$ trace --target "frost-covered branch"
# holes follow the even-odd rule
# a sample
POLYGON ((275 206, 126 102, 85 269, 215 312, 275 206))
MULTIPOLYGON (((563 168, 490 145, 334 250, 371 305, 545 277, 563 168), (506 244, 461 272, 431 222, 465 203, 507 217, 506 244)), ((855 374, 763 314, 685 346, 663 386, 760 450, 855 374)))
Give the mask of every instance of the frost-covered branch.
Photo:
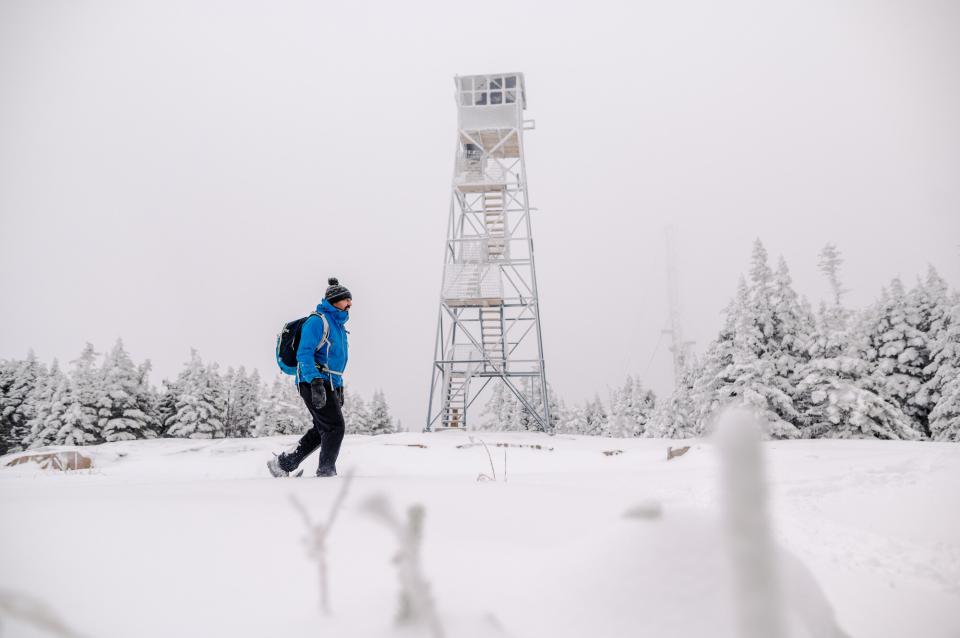
POLYGON ((394 558, 400 583, 400 604, 396 619, 399 625, 418 625, 425 626, 433 638, 444 638, 444 632, 438 617, 428 581, 423 573, 421 562, 421 553, 423 526, 425 508, 421 505, 413 505, 408 508, 406 520, 400 520, 386 496, 378 495, 367 500, 364 505, 365 511, 385 525, 396 536, 398 543, 398 550, 394 558))
MULTIPOLYGON (((494 465, 492 460, 492 456, 488 447, 484 441, 481 438, 479 441, 484 448, 486 452, 490 466, 491 470, 491 475, 479 474, 477 479, 478 481, 485 480, 489 480, 496 481, 496 474, 494 465)), ((474 440, 470 437, 471 442, 474 440)))
POLYGON ((320 610, 329 615, 331 611, 329 601, 329 575, 327 563, 327 538, 339 513, 353 477, 353 469, 345 474, 341 488, 336 497, 325 522, 314 523, 304 505, 295 495, 290 494, 290 502, 300 515, 307 529, 307 533, 303 540, 308 554, 317 564, 320 595, 320 610))

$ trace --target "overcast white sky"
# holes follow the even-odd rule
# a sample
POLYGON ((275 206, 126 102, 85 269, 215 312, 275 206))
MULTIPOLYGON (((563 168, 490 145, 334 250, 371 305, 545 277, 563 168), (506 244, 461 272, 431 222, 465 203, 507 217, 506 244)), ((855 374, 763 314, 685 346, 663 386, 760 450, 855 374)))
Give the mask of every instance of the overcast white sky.
POLYGON ((720 312, 747 266, 752 238, 761 237, 773 257, 786 256, 799 291, 817 302, 827 291, 816 270, 817 251, 828 241, 838 243, 847 260, 843 273, 851 304, 864 305, 896 274, 910 282, 933 263, 955 288, 960 286, 960 2, 945 1, 647 2, 530 3, 494 0, 485 3, 0 0, 0 357, 23 357, 31 346, 42 359, 72 360, 88 339, 104 351, 121 335, 135 359, 152 358, 157 380, 177 374, 192 347, 224 366, 246 365, 272 376, 275 333, 283 322, 308 312, 321 298, 327 276, 336 275, 354 292, 349 382, 365 395, 380 387, 408 429, 421 428, 427 401, 455 136, 454 74, 524 71, 535 129, 525 139, 534 224, 548 379, 568 402, 606 393, 630 372, 660 392, 671 386, 670 357, 664 343, 655 351, 667 319, 663 227, 677 226, 685 330, 700 351, 720 327, 720 312))

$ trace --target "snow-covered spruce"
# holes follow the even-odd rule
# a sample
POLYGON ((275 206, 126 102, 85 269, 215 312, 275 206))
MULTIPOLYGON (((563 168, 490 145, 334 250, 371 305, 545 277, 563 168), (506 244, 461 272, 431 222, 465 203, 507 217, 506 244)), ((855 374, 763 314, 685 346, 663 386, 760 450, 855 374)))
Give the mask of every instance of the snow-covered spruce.
POLYGON ((64 415, 63 423, 53 443, 57 445, 86 445, 102 442, 99 424, 98 409, 103 391, 101 369, 96 366, 97 354, 92 344, 88 342, 77 359, 72 362, 72 371, 70 377, 69 405, 64 415))
MULTIPOLYGON (((470 422, 473 429, 496 431, 544 431, 539 422, 530 413, 512 391, 501 382, 494 385, 477 423, 470 422)), ((538 384, 532 383, 530 379, 523 379, 520 383, 518 389, 524 396, 529 398, 531 404, 538 413, 543 412, 543 400, 538 384)), ((548 385, 547 391, 550 408, 551 424, 547 431, 555 431, 562 418, 560 405, 552 388, 548 385)))
POLYGON ((265 394, 261 409, 254 426, 254 436, 265 436, 302 434, 310 424, 309 416, 292 382, 287 378, 276 377, 265 394))
POLYGON ((256 370, 249 374, 243 366, 236 370, 230 367, 224 377, 225 397, 224 430, 227 437, 241 438, 253 436, 254 430, 261 408, 263 389, 259 374, 256 370))
POLYGON ((832 302, 821 304, 814 332, 808 346, 809 360, 801 367, 797 386, 804 437, 852 438, 871 437, 890 439, 915 439, 920 436, 908 416, 897 406, 885 400, 877 391, 877 378, 870 374, 871 367, 863 357, 855 334, 851 333, 851 312, 841 304, 844 292, 839 273, 842 258, 836 246, 828 244, 821 253, 819 267, 827 278, 832 292, 832 302))
POLYGON ((29 421, 34 417, 35 407, 31 396, 45 372, 31 349, 25 360, 5 362, 0 380, 2 392, 0 399, 0 453, 23 450, 23 444, 29 433, 29 421))
POLYGON ((35 405, 34 416, 28 421, 29 431, 21 444, 26 449, 37 448, 56 442, 57 434, 64 425, 64 418, 69 405, 69 395, 68 378, 60 369, 58 361, 54 360, 49 372, 39 380, 32 396, 35 405))
POLYGON ((654 393, 644 387, 640 379, 628 376, 623 386, 613 391, 610 400, 610 415, 603 435, 622 438, 644 436, 646 431, 656 405, 656 398, 654 393))
POLYGON ((932 362, 928 369, 933 371, 931 378, 927 385, 929 394, 936 402, 929 416, 929 427, 934 440, 960 442, 960 297, 954 295, 950 312, 944 317, 944 324, 935 341, 931 344, 932 362))
POLYGON ((114 347, 105 359, 102 373, 103 391, 99 398, 98 407, 98 423, 101 435, 104 441, 108 442, 156 437, 159 425, 155 417, 148 386, 149 361, 137 369, 122 345, 122 341, 118 339, 114 347))
POLYGON ((192 350, 190 360, 175 382, 178 389, 173 413, 164 424, 166 436, 202 439, 221 438, 225 435, 223 419, 225 411, 225 393, 222 380, 219 375, 215 365, 204 365, 196 350, 192 350))

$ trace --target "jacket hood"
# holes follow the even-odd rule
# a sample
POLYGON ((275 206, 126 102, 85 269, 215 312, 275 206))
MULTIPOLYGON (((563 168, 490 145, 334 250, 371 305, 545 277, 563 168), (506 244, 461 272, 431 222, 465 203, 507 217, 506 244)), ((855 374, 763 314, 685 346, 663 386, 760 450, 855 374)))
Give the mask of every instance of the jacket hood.
POLYGON ((345 323, 349 318, 349 312, 347 311, 338 309, 331 304, 328 300, 324 299, 323 302, 317 305, 316 310, 318 312, 324 313, 329 318, 341 325, 345 323))

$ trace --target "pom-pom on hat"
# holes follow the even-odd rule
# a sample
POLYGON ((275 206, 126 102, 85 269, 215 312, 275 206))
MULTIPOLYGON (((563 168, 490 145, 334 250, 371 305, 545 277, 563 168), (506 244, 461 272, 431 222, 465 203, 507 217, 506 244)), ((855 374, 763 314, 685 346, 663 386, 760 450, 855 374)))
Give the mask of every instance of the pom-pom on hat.
POLYGON ((331 303, 335 303, 344 299, 352 299, 352 295, 348 289, 340 284, 337 278, 331 276, 328 280, 329 285, 323 297, 331 303))

